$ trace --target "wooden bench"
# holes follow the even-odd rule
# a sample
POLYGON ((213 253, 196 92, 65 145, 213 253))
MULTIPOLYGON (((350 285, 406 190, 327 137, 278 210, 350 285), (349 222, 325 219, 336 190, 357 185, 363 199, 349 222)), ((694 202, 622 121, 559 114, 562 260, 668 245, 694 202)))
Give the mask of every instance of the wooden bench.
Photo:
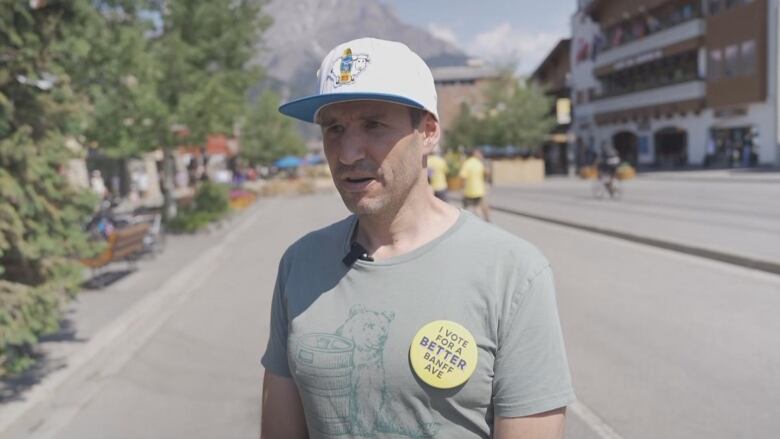
MULTIPOLYGON (((82 259, 81 263, 89 267, 93 270, 93 279, 97 280, 96 271, 101 268, 111 263, 123 260, 131 264, 131 269, 135 269, 135 261, 137 257, 144 249, 144 238, 147 234, 150 228, 150 224, 146 223, 139 223, 130 225, 116 230, 109 236, 107 248, 101 253, 93 258, 82 259)), ((100 288, 105 284, 99 284, 100 288)))

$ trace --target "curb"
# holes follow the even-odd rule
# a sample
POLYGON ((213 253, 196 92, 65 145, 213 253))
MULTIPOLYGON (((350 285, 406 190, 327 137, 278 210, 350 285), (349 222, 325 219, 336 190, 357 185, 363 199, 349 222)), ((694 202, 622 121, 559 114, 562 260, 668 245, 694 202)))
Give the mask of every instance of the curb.
POLYGON ((780 275, 780 263, 741 256, 704 248, 671 242, 659 239, 646 237, 599 227, 554 218, 530 213, 515 209, 493 205, 489 206, 493 210, 514 215, 599 234, 664 249, 735 265, 746 268, 767 272, 773 274, 780 275))
POLYGON ((665 181, 705 182, 728 183, 743 183, 766 184, 780 184, 780 178, 764 177, 724 176, 701 176, 697 177, 691 176, 661 176, 649 174, 644 174, 638 173, 637 178, 642 180, 665 181))

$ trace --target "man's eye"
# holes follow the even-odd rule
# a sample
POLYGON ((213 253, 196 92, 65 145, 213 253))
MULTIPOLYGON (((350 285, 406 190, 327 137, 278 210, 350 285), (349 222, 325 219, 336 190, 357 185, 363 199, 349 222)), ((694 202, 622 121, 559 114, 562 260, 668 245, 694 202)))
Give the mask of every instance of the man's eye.
POLYGON ((344 131, 344 127, 340 125, 331 125, 326 128, 326 132, 330 134, 338 134, 344 131))
POLYGON ((370 121, 366 121, 365 126, 369 129, 377 128, 381 126, 381 123, 374 121, 368 120, 370 121))

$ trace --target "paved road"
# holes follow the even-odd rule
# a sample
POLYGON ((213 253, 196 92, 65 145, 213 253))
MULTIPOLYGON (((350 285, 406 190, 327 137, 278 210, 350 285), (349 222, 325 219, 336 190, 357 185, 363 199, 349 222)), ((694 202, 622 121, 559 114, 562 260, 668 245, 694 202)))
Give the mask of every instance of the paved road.
MULTIPOLYGON (((780 320, 775 317, 780 305, 780 277, 509 215, 497 213, 495 222, 537 244, 550 257, 556 273, 560 308, 574 378, 580 402, 568 418, 567 439, 638 438, 771 438, 780 427, 775 411, 780 405, 780 364, 780 320)), ((64 382, 48 402, 31 411, 0 438, 248 438, 257 436, 261 368, 257 362, 267 338, 267 313, 276 264, 283 249, 305 231, 341 218, 346 212, 334 194, 266 201, 235 223, 210 249, 200 249, 193 260, 128 308, 135 316, 108 346, 64 382)), ((91 340, 98 340, 105 331, 96 331, 91 340)))

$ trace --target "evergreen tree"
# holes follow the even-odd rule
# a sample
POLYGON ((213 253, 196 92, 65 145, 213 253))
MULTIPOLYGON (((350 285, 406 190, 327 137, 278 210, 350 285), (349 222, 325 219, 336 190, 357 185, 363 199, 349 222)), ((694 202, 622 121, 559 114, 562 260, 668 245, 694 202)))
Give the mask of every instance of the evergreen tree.
POLYGON ((86 33, 94 16, 89 0, 77 0, 47 4, 33 1, 0 0, 0 374, 21 370, 31 362, 30 349, 40 335, 57 329, 61 302, 76 290, 81 279, 82 268, 76 258, 91 251, 82 227, 96 201, 92 194, 69 185, 63 172, 66 163, 74 154, 67 145, 79 136, 86 122, 83 109, 86 102, 73 92, 72 80, 64 66, 82 54, 90 42, 86 33))

